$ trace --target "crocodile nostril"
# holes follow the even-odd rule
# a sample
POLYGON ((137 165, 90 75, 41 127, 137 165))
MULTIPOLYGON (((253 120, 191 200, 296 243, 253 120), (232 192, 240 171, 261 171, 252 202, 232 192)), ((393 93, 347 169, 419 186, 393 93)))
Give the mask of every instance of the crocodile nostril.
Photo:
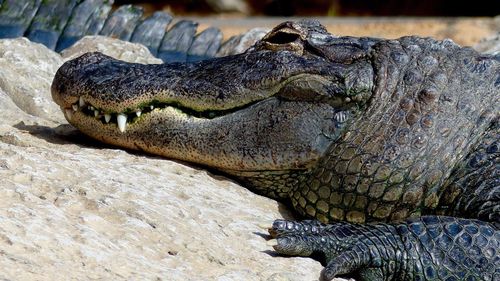
POLYGON ((274 44, 285 44, 292 43, 296 41, 300 38, 300 35, 296 33, 280 32, 278 32, 269 37, 264 39, 266 42, 274 44))

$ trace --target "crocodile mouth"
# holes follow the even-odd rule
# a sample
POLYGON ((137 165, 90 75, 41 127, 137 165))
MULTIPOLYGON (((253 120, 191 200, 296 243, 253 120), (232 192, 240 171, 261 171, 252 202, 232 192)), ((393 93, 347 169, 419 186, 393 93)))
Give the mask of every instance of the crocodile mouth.
POLYGON ((103 125, 115 125, 123 134, 131 124, 136 123, 153 112, 196 119, 209 120, 239 112, 249 108, 262 101, 275 98, 285 101, 295 100, 319 102, 317 98, 317 91, 323 91, 332 81, 325 79, 324 74, 332 70, 325 64, 318 64, 309 65, 293 53, 285 52, 280 57, 268 52, 243 55, 191 64, 140 65, 117 60, 99 53, 89 53, 66 63, 58 70, 52 85, 52 96, 55 102, 59 104, 69 122, 78 127, 78 122, 99 122, 103 125), (302 94, 298 98, 291 84, 311 94, 302 94), (276 67, 262 66, 270 72, 265 76, 258 64, 270 64, 276 67), (289 70, 283 60, 293 65, 289 70), (79 120, 74 120, 75 115, 79 116, 79 120), (312 93, 310 87, 315 88, 312 93))
POLYGON ((102 125, 108 125, 107 124, 116 126, 120 132, 124 133, 129 125, 137 123, 142 118, 146 118, 148 114, 153 112, 160 113, 173 113, 179 116, 184 116, 188 118, 208 119, 212 119, 230 114, 250 107, 260 101, 251 102, 251 103, 223 110, 195 110, 191 108, 183 106, 179 103, 171 102, 165 102, 154 100, 142 104, 135 109, 131 109, 129 108, 122 112, 115 112, 103 109, 86 102, 81 95, 77 102, 73 103, 70 107, 64 109, 64 113, 67 119, 71 122, 76 112, 80 112, 84 117, 82 118, 91 118, 96 121, 100 121, 102 125))
POLYGON ((335 111, 330 105, 281 100, 277 97, 274 96, 235 108, 223 110, 197 111, 170 103, 153 102, 147 103, 135 110, 129 110, 119 113, 101 110, 82 99, 63 110, 67 121, 85 134, 103 142, 122 147, 146 152, 219 169, 232 174, 242 172, 303 170, 314 164, 333 140, 337 138, 349 115, 349 111, 335 111), (301 120, 308 120, 306 127, 301 120), (333 120, 330 122, 320 122, 323 120, 333 120))
POLYGON ((286 50, 276 53, 262 51, 188 64, 140 65, 116 60, 99 53, 89 53, 66 63, 58 70, 52 84, 52 97, 63 111, 68 122, 90 137, 113 145, 146 152, 227 171, 282 171, 304 169, 313 166, 332 141, 336 140, 350 115, 338 104, 343 104, 347 97, 331 97, 327 103, 323 100, 333 91, 342 91, 337 73, 343 69, 342 65, 331 64, 324 60, 308 60, 286 50))

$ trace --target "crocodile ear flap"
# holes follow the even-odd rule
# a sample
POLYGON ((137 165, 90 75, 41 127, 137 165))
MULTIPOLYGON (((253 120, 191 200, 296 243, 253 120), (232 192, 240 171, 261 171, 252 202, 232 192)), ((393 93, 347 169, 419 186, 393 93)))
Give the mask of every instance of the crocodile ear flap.
POLYGON ((297 22, 291 21, 287 21, 280 24, 275 27, 267 34, 261 40, 276 43, 282 43, 280 44, 289 43, 295 41, 296 39, 305 40, 312 34, 318 33, 327 35, 328 33, 323 25, 321 25, 319 21, 315 20, 302 20, 297 22))
POLYGON ((309 38, 315 35, 319 35, 328 37, 331 36, 321 24, 316 20, 302 20, 297 22, 289 21, 279 24, 263 37, 256 45, 256 49, 264 49, 277 51, 280 50, 286 50, 295 52, 301 55, 303 54, 305 43, 309 38))
POLYGON ((274 50, 272 51, 286 50, 290 51, 295 52, 301 55, 303 54, 303 43, 306 38, 307 34, 307 30, 303 29, 294 22, 284 22, 275 27, 275 28, 264 36, 256 45, 256 49, 274 50))
POLYGON ((318 39, 313 36, 307 40, 308 45, 305 49, 317 55, 336 63, 347 64, 351 64, 360 59, 367 57, 371 50, 371 46, 376 43, 379 39, 365 38, 341 37, 328 36, 322 39, 318 39))

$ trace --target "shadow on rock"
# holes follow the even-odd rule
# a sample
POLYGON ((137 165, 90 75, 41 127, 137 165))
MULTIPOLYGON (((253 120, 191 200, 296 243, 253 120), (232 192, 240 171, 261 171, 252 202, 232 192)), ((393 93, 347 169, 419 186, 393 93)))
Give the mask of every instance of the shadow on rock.
MULTIPOLYGON (((148 154, 148 153, 141 151, 120 148, 100 142, 83 134, 79 130, 68 124, 64 124, 53 127, 36 124, 27 124, 22 121, 13 126, 18 129, 27 132, 33 136, 53 144, 62 145, 76 145, 82 148, 105 149, 119 149, 131 154, 152 159, 159 159, 172 161, 200 171, 207 171, 207 175, 217 180, 230 181, 245 188, 244 185, 231 177, 213 169, 174 159, 168 159, 160 156, 148 154)), ((292 220, 297 218, 287 206, 290 206, 289 202, 281 202, 278 207, 278 211, 282 216, 282 218, 292 220)), ((261 235, 259 233, 254 234, 261 235)))
POLYGON ((75 144, 82 147, 103 148, 111 148, 111 146, 101 143, 83 134, 75 128, 68 124, 63 124, 56 127, 52 127, 41 125, 36 124, 32 125, 27 125, 22 121, 12 126, 18 129, 25 131, 36 137, 44 140, 50 143, 55 144, 63 145, 70 144, 75 144))

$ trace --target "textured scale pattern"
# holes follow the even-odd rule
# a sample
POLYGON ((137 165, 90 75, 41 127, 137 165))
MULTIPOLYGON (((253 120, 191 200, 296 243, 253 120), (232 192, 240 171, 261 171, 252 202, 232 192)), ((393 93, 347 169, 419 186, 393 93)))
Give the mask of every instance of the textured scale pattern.
POLYGON ((276 220, 269 231, 279 244, 274 248, 282 254, 318 257, 326 265, 322 278, 329 280, 335 276, 357 271, 359 280, 490 280, 500 280, 500 270, 498 266, 500 260, 500 233, 490 224, 481 221, 437 216, 425 216, 394 225, 380 224, 361 225, 342 223, 337 223, 326 225, 316 221, 305 221, 299 222, 276 220))
POLYGON ((468 155, 463 164, 458 167, 451 176, 444 195, 445 195, 440 205, 446 210, 452 210, 453 214, 463 217, 478 218, 482 220, 491 222, 500 228, 500 187, 500 147, 500 120, 497 118, 483 137, 483 141, 468 155), (471 191, 465 189, 469 186, 477 187, 471 191))
MULTIPOLYGON (((339 275, 353 276, 365 280, 500 280, 500 137, 498 93, 500 73, 498 63, 490 57, 477 55, 472 49, 461 48, 450 41, 436 41, 432 39, 406 37, 398 40, 380 41, 368 46, 373 49, 368 57, 375 67, 376 88, 367 108, 357 117, 355 112, 342 137, 333 144, 307 180, 291 190, 291 201, 300 214, 320 220, 299 222, 276 220, 269 232, 276 241, 272 244, 277 252, 286 255, 311 256, 325 263, 322 279, 329 280, 339 275), (327 225, 320 222, 347 221, 354 224, 339 222, 327 225), (391 225, 372 221, 392 221, 391 225), (400 222, 408 217, 419 217, 400 222), (356 223, 370 222, 364 226, 356 223), (458 216, 463 218, 448 217, 444 215, 458 216)), ((360 43, 360 39, 352 38, 353 44, 360 43)))
MULTIPOLYGON (((480 109, 492 108, 488 95, 494 96, 493 85, 479 79, 474 85, 463 85, 458 78, 450 75, 471 64, 465 60, 472 55, 473 50, 461 48, 449 41, 440 42, 430 39, 407 37, 399 40, 385 41, 375 44, 371 59, 378 70, 376 79, 380 80, 373 102, 357 120, 351 120, 355 125, 340 140, 333 144, 308 181, 298 186, 291 196, 293 205, 304 215, 315 217, 325 222, 332 220, 346 220, 352 222, 401 220, 409 216, 435 213, 445 189, 444 184, 458 162, 463 160, 465 151, 470 151, 491 121, 480 109), (478 87, 477 83, 485 83, 485 96, 479 100, 469 97, 469 91, 464 91, 463 87, 478 87), (457 56, 461 58, 461 65, 456 65, 457 56)), ((476 73, 460 71, 460 79, 473 80, 476 73)), ((498 70, 484 65, 478 69, 483 72, 493 72, 498 70)), ((452 214, 449 210, 442 214, 452 214)))
MULTIPOLYGON (((0 4, 0 38, 12 38, 24 36, 49 48, 59 52, 69 47, 86 35, 102 35, 145 45, 153 54, 166 62, 180 62, 204 60, 215 57, 222 46, 222 32, 217 28, 212 27, 197 33, 198 24, 189 20, 183 20, 171 25, 172 16, 166 12, 158 11, 147 17, 143 17, 144 13, 142 6, 123 5, 112 11, 113 0, 64 0, 52 1, 30 0, 2 0, 0 4)), ((230 52, 232 48, 228 47, 223 51, 230 52)))

